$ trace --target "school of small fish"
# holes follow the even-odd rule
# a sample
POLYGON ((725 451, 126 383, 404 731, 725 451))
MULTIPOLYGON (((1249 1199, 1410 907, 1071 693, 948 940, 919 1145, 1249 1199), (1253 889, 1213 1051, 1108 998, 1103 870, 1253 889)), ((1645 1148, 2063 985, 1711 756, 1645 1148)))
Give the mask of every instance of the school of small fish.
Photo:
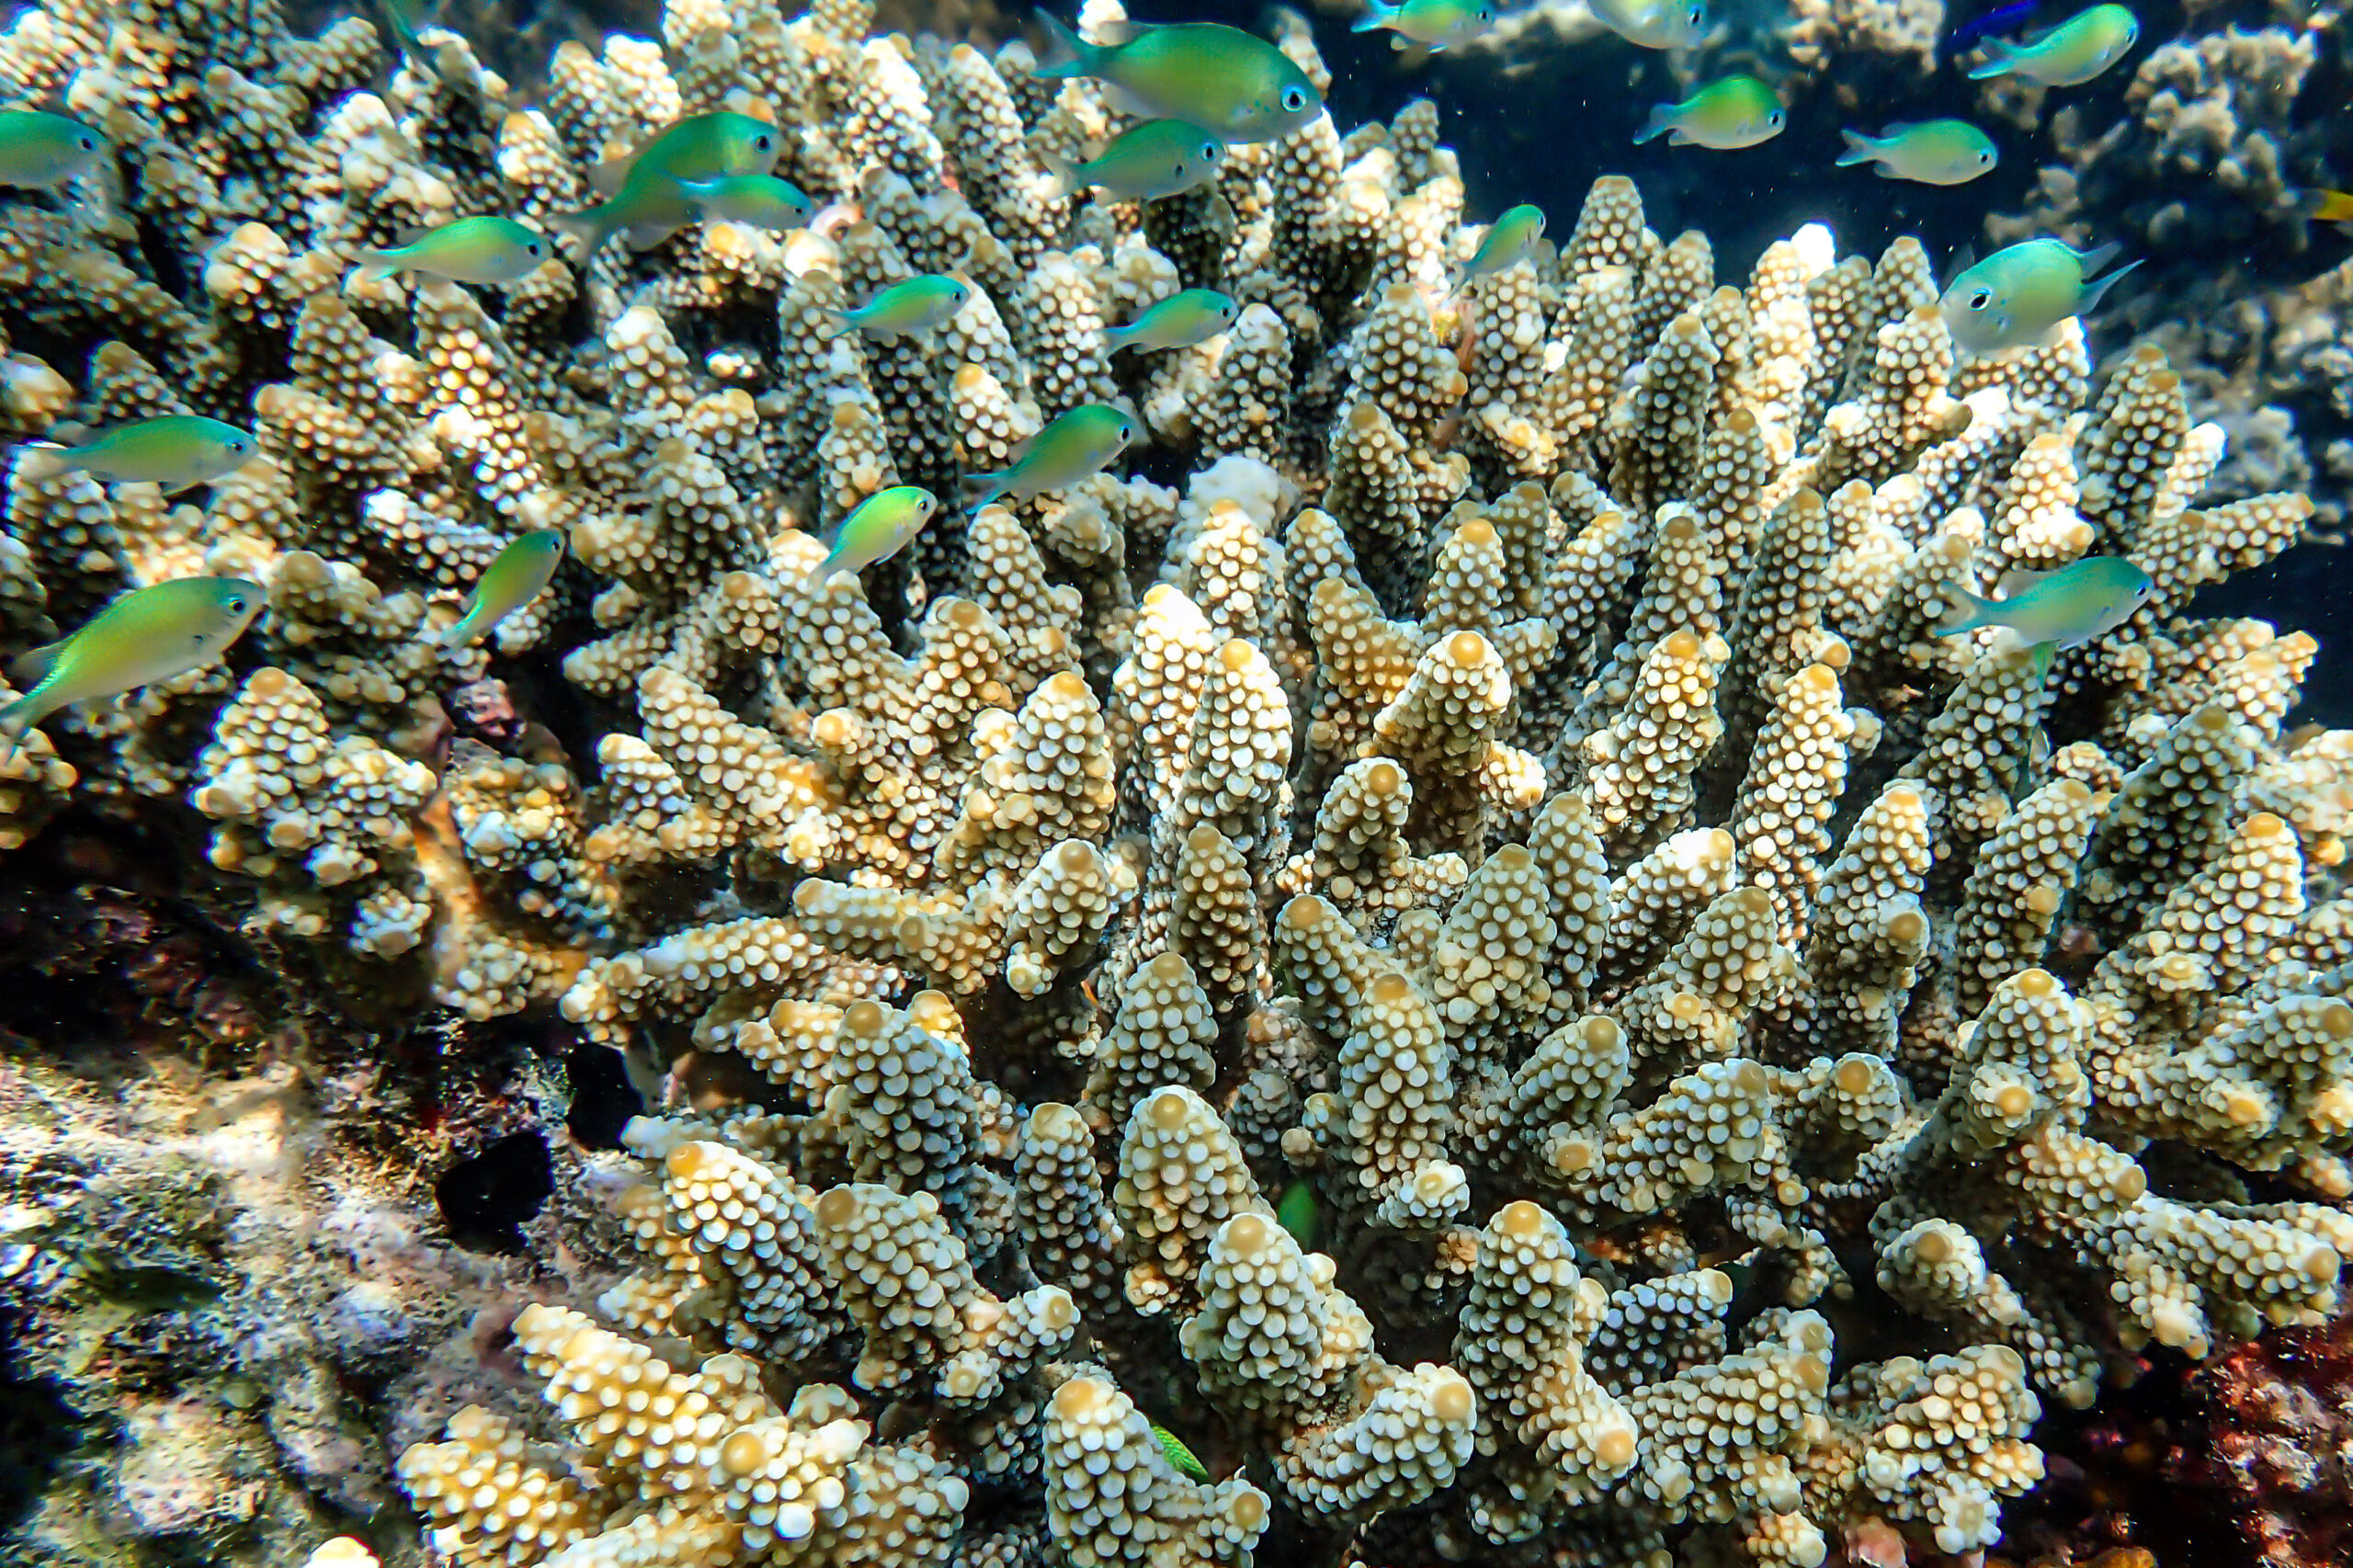
MULTIPOLYGON (((1063 194, 1138 203, 1164 200, 1214 182, 1233 145, 1282 139, 1321 114, 1324 95, 1283 51, 1241 28, 1198 21, 1135 25, 1119 40, 1088 42, 1051 14, 1039 14, 1050 47, 1036 69, 1040 79, 1092 78, 1118 108, 1139 118, 1083 161, 1052 159, 1063 194)), ((407 275, 488 288, 512 288, 564 258, 583 267, 613 237, 643 251, 692 224, 720 222, 785 232, 816 222, 809 197, 771 172, 781 148, 779 127, 752 114, 722 110, 689 116, 591 173, 597 203, 551 220, 552 234, 498 213, 464 215, 354 261, 358 281, 382 284, 407 275)), ((19 661, 31 689, 0 712, 0 734, 13 751, 27 728, 61 706, 125 691, 221 657, 263 607, 260 589, 232 578, 190 578, 139 589, 116 599, 72 637, 19 661)), ((1954 342, 1967 355, 1993 355, 2041 343, 2066 319, 2089 312, 2131 266, 2107 271, 2117 245, 2081 250, 2040 237, 1960 265, 1938 306, 1954 342)), ((212 419, 165 415, 97 433, 70 432, 21 452, 18 473, 37 481, 71 474, 176 492, 215 482, 254 457, 252 434, 212 419)), ((2040 0, 2010 0, 1959 22, 1943 40, 1948 58, 1975 51, 1970 79, 2008 76, 2049 89, 2082 85, 2115 67, 2140 38, 2139 20, 2126 5, 2099 3, 2021 40, 2003 36, 2034 19, 2040 0)), ((2114 628, 2148 593, 2147 578, 2115 558, 2093 557, 2038 581, 2005 580, 1998 599, 1971 599, 1942 630, 1950 636, 1999 625, 2037 645, 2073 646, 2114 628)), ((965 478, 969 508, 1065 488, 1109 467, 1136 437, 1137 417, 1124 407, 1091 403, 1054 417, 1002 471, 965 478)), ((1634 140, 1725 151, 1755 147, 1786 130, 1790 110, 1768 80, 1736 72, 1653 109, 1634 140)), ((1984 176, 2000 161, 1993 139, 1964 119, 1888 122, 1877 134, 1846 127, 1840 165, 1870 164, 1882 178, 1952 187, 1984 176)), ((99 131, 66 114, 21 108, 0 113, 0 185, 62 192, 103 167, 111 148, 99 131)), ((460 619, 429 637, 452 649, 478 641, 549 588, 566 553, 561 530, 540 530, 511 541, 484 572, 460 619)), ((929 490, 898 485, 869 496, 834 529, 812 585, 859 572, 897 553, 942 509, 929 490)), ((887 339, 931 333, 964 309, 979 285, 960 271, 909 277, 837 315, 832 336, 887 339)), ((1205 343, 1234 325, 1245 303, 1211 289, 1188 289, 1104 331, 1109 351, 1161 352, 1205 343)), ((1391 32, 1397 48, 1439 52, 1472 42, 1497 21, 1498 0, 1365 0, 1354 30, 1391 32)), ((1638 49, 1688 51, 1711 34, 1706 0, 1586 0, 1593 21, 1638 49)), ((1527 203, 1502 211, 1468 257, 1454 258, 1449 295, 1539 255, 1546 214, 1527 203)), ((375 0, 392 36, 412 59, 431 62, 404 0, 375 0)), ((2320 189, 2304 198, 2310 221, 2353 224, 2353 194, 2320 189)))

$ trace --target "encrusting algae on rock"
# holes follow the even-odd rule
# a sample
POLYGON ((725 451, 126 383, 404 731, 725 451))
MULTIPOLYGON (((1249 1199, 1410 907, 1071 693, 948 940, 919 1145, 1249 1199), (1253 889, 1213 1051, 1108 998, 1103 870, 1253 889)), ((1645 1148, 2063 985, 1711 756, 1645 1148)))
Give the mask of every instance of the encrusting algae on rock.
MULTIPOLYGON (((1918 244, 1843 259, 1810 233, 1720 282, 1704 236, 1654 234, 1631 181, 1597 181, 1566 238, 1449 290, 1468 239, 1454 156, 1404 125, 1339 131, 1310 100, 1329 78, 1297 31, 1210 186, 1143 208, 1060 191, 1051 173, 1118 123, 1099 85, 1040 74, 1031 51, 872 36, 864 7, 678 0, 662 40, 560 50, 542 102, 524 108, 449 33, 423 63, 354 19, 306 41, 252 12, 149 11, 162 51, 41 11, 0 38, 0 80, 68 97, 141 176, 122 234, 76 231, 37 196, 0 208, 9 333, 109 335, 7 415, 28 437, 64 418, 249 417, 259 453, 191 505, 16 463, 0 608, 28 643, 131 587, 204 574, 258 582, 270 612, 231 657, 74 718, 5 766, 23 835, 72 799, 192 802, 260 940, 357 988, 409 979, 458 1018, 554 1017, 672 1077, 611 1153, 566 1150, 534 1278, 456 1378, 411 1324, 375 1429, 440 1557, 454 1563, 1236 1563, 1278 1550, 1304 1561, 1822 1563, 1858 1530, 1955 1556, 1986 1549, 2043 1467, 2030 1434, 2047 1402, 2082 1405, 2151 1343, 2193 1354, 2334 1312, 2353 1230, 2353 924, 2337 892, 2353 743, 2283 727, 2316 645, 2258 621, 2187 619, 2197 588, 2278 556, 2312 517, 2298 494, 2196 505, 2223 446, 2160 358, 2135 354, 2096 381, 2080 330, 1964 359, 1918 244), (494 210, 544 228, 593 204, 592 170, 686 115, 773 116, 779 178, 859 216, 825 233, 713 223, 516 278, 496 312, 460 283, 352 276, 402 231, 494 210), (1155 483, 1088 460, 839 574, 819 540, 878 494, 1007 471, 1054 418, 1123 407, 1155 483), (2120 625, 2051 659, 1995 631, 1938 634, 2000 576, 2091 556, 2129 560, 2151 587, 2120 625), (570 558, 478 646, 433 635, 511 540, 561 528, 570 558), (1105 331, 1190 288, 1241 306, 1204 342, 1116 359, 1105 331), (835 335, 850 304, 956 268, 975 285, 915 335, 835 335), (497 657, 532 653, 543 722, 447 737, 497 657)), ((386 1562, 418 1561, 418 1537, 385 1505, 364 1532, 386 1562)))

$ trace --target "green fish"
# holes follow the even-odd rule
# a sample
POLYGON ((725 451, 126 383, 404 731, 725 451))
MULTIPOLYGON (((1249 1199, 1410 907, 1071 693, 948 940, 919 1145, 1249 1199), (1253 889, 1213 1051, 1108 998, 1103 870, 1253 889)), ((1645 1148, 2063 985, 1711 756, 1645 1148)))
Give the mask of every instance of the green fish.
POLYGON ((1104 189, 1119 199, 1139 201, 1166 198, 1208 183, 1216 176, 1228 155, 1225 142, 1200 126, 1179 119, 1151 119, 1115 137, 1094 160, 1076 165, 1058 157, 1052 159, 1066 192, 1091 187, 1104 189))
POLYGON ((2120 4, 2097 5, 2024 43, 1989 37, 1982 44, 1989 58, 1968 70, 1972 80, 2010 75, 2044 86, 2070 86, 2084 84, 2103 74, 2123 57, 2138 38, 2138 21, 2131 10, 2120 4))
POLYGON ((857 330, 879 336, 899 336, 921 332, 942 324, 953 317, 972 297, 974 285, 961 276, 926 273, 882 290, 858 310, 836 313, 837 329, 824 335, 829 340, 857 330))
POLYGON ((631 157, 605 161, 590 173, 592 187, 608 195, 623 188, 631 178, 660 175, 683 182, 701 182, 733 175, 765 173, 772 167, 782 145, 778 126, 748 115, 722 110, 688 117, 666 129, 631 157))
POLYGON ((1891 124, 1877 139, 1851 130, 1841 131, 1847 148, 1836 160, 1841 166, 1876 161, 1881 176, 1939 186, 1961 185, 1991 171, 1998 163, 1998 152, 1991 139, 1976 126, 1954 118, 1920 122, 1891 124))
POLYGON ((0 732, 13 758, 26 731, 60 708, 133 689, 214 662, 242 634, 267 603, 263 589, 255 583, 234 578, 199 577, 179 579, 132 591, 115 599, 74 635, 21 655, 10 665, 10 677, 26 693, 0 711, 0 732))
POLYGON ((131 422, 72 446, 36 446, 23 449, 17 471, 19 478, 38 483, 74 472, 86 472, 103 481, 117 483, 153 483, 172 493, 211 482, 243 466, 256 450, 253 434, 219 421, 196 415, 165 415, 131 422))
POLYGON ((1706 30, 1706 11, 1699 0, 1588 0, 1588 8, 1595 20, 1639 47, 1660 50, 1683 48, 1697 43, 1706 30))
POLYGON ((1103 470, 1121 453, 1135 437, 1135 422, 1128 413, 1108 404, 1090 404, 1070 411, 1051 422, 1026 444, 1017 460, 1006 470, 968 476, 962 483, 978 494, 970 506, 975 512, 1007 494, 1026 500, 1044 492, 1074 484, 1103 470))
POLYGON ((1237 318, 1239 307, 1231 297, 1211 289, 1188 289, 1153 304, 1125 325, 1106 330, 1103 336, 1109 353, 1123 349, 1159 350, 1193 346, 1228 329, 1237 318))
POLYGON ((565 554, 566 536, 561 528, 545 528, 528 533, 507 543, 482 574, 460 619, 443 631, 437 639, 441 646, 454 648, 469 645, 489 633, 503 619, 536 598, 547 586, 565 554))
POLYGON ((583 266, 618 232, 631 249, 641 252, 652 249, 698 219, 698 211, 679 180, 657 172, 642 176, 631 176, 618 193, 596 207, 551 219, 553 225, 576 244, 576 261, 583 266))
POLYGON ((1657 105, 1634 140, 1639 144, 1667 134, 1671 145, 1697 144, 1719 151, 1752 147, 1779 134, 1786 123, 1786 111, 1770 87, 1752 75, 1737 74, 1711 84, 1680 103, 1657 105))
POLYGON ((2090 556, 2052 572, 2014 571, 2005 575, 1997 588, 2003 597, 1995 600, 1963 593, 1961 608, 1938 631, 1939 635, 1954 635, 1988 626, 2008 627, 2027 642, 2070 650, 2108 633, 2131 616, 2154 592, 2154 581, 2143 568, 2122 556, 2090 556))
POLYGON ((397 46, 421 66, 437 74, 438 71, 437 51, 422 42, 408 0, 375 0, 375 6, 397 46))
POLYGON ((1368 0, 1369 11, 1353 24, 1352 30, 1360 33, 1385 28, 1400 35, 1395 47, 1403 49, 1410 40, 1438 51, 1470 41, 1484 32, 1494 21, 1495 10, 1489 0, 1368 0))
POLYGON ((1461 266, 1456 283, 1457 289, 1475 278, 1497 273, 1532 256, 1544 233, 1547 219, 1541 209, 1530 204, 1520 204, 1503 212, 1488 229, 1470 260, 1461 266))
POLYGON ((2121 248, 2114 242, 2083 253, 2047 237, 2014 244, 1961 271, 1940 298, 1939 312, 1955 344, 1977 356, 2042 343, 2066 318, 2089 313, 2119 279, 2140 264, 2136 262, 2088 282, 2121 248))
POLYGON ((0 185, 28 188, 51 188, 96 166, 108 144, 100 132, 71 118, 45 111, 21 109, 0 112, 0 185))
POLYGON ((710 180, 679 182, 679 189, 688 204, 705 220, 717 219, 756 228, 781 232, 807 226, 813 209, 809 198, 791 183, 768 174, 722 176, 710 180))
POLYGON ((1051 80, 1086 76, 1100 81, 1117 106, 1142 118, 1185 119, 1214 132, 1230 143, 1277 140, 1311 123, 1323 108, 1322 95, 1299 66, 1279 50, 1253 35, 1222 24, 1196 22, 1136 26, 1127 42, 1097 47, 1082 41, 1054 17, 1040 12, 1058 57, 1036 68, 1037 77, 1051 80))
POLYGON ((732 176, 767 173, 781 147, 777 126, 733 111, 717 111, 685 119, 664 131, 631 159, 607 161, 591 173, 592 186, 609 198, 597 206, 553 221, 578 243, 584 265, 616 233, 624 233, 632 250, 648 250, 697 219, 698 209, 682 188, 686 183, 703 183, 732 176))
POLYGON ((360 278, 370 280, 387 278, 401 271, 414 271, 462 283, 506 286, 518 281, 538 268, 552 254, 548 241, 539 233, 511 219, 477 215, 445 223, 396 249, 362 252, 360 278))
POLYGON ((1282 1194, 1276 1210, 1278 1221, 1303 1251, 1313 1250, 1320 1234, 1321 1211, 1312 1185, 1303 1178, 1292 1182, 1282 1194))
POLYGON ((1210 1478, 1206 1468, 1183 1441, 1159 1424, 1147 1421, 1148 1426, 1168 1460, 1179 1472, 1195 1481, 1207 1482, 1210 1478))
POLYGON ((805 585, 817 588, 840 573, 855 574, 891 556, 905 546, 938 510, 938 503, 930 492, 918 486, 902 485, 884 489, 868 497, 839 524, 825 558, 804 577, 805 585))

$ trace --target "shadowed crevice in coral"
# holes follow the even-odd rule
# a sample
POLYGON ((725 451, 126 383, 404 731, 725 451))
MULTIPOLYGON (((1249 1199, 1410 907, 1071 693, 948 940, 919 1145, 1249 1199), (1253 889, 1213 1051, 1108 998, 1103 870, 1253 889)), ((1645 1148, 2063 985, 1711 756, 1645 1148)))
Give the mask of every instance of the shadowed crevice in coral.
POLYGON ((620 1133, 623 1124, 644 1109, 644 1097, 629 1080, 626 1067, 618 1051, 584 1042, 572 1050, 564 1061, 573 1098, 565 1119, 567 1130, 583 1147, 590 1149, 617 1149, 621 1147, 620 1133))
POLYGON ((472 1249, 499 1252, 521 1251, 524 1243, 519 1227, 534 1216, 552 1191, 551 1161, 544 1137, 537 1131, 521 1131, 497 1140, 474 1156, 457 1165, 436 1184, 436 1199, 444 1221, 453 1238, 472 1249))
POLYGON ((53 1380, 27 1375, 13 1357, 0 1361, 0 1538, 9 1537, 31 1515, 40 1496, 81 1443, 83 1428, 53 1380))

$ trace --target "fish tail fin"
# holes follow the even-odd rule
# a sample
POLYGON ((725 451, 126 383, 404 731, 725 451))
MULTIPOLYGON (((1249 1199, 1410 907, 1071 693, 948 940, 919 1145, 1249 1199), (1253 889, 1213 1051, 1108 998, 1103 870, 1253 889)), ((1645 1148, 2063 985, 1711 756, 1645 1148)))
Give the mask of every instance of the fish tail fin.
POLYGON ((401 268, 400 262, 388 252, 380 250, 363 250, 356 254, 354 260, 358 263, 357 279, 365 282, 377 282, 392 278, 401 268))
POLYGON ((2116 283, 2142 265, 2142 260, 2136 260, 2086 284, 2079 295, 2075 313, 2078 315, 2086 315, 2096 309, 2116 283))
POLYGON ((71 449, 62 445, 25 445, 15 448, 15 477, 22 483, 43 483, 54 482, 71 471, 71 449))
POLYGON ((1048 168, 1051 188, 1046 197, 1048 200, 1058 201, 1074 198, 1083 193, 1085 187, 1083 178, 1070 159, 1056 152, 1047 151, 1041 155, 1048 168))
POLYGON ((576 263, 585 266, 611 235, 612 228, 603 216, 601 208, 591 208, 579 212, 553 215, 549 222, 560 236, 574 247, 576 263))
POLYGON ((1979 45, 1988 58, 1969 68, 1967 75, 1972 80, 1984 80, 2009 74, 2015 69, 2015 59, 2019 47, 2008 40, 1987 38, 1979 45))
POLYGON ((470 611, 459 619, 429 635, 427 641, 441 649, 454 651, 464 648, 475 640, 476 618, 473 612, 470 611))
POLYGON ((1675 129, 1675 117, 1678 105, 1662 104, 1654 106, 1644 124, 1632 139, 1636 144, 1647 143, 1675 129))
POLYGON ((1351 24, 1351 32, 1361 33, 1377 29, 1387 24, 1393 14, 1393 8, 1382 0, 1367 0, 1366 10, 1351 24))
POLYGON ((1106 356, 1114 354, 1131 345, 1136 330, 1134 324, 1121 326, 1104 328, 1102 335, 1106 356))
POLYGON ((1877 155, 1877 146, 1873 139, 1850 129, 1842 129, 1841 134, 1847 147, 1836 160, 1841 167, 1872 161, 1877 155))
POLYGON ((2333 189, 2313 188, 2300 192, 2296 203, 2296 214, 2306 221, 2343 223, 2353 220, 2353 195, 2333 189))
POLYGON ((960 483, 960 487, 968 498, 965 506, 966 515, 973 515, 1001 498, 1006 492, 1006 471, 966 475, 960 483))
POLYGON ((1952 636, 1995 623, 1990 618, 1998 608, 1995 601, 1961 590, 1952 590, 1952 597, 1961 601, 1937 627, 1938 636, 1952 636))
POLYGON ((1082 40, 1055 16, 1041 9, 1036 14, 1048 33, 1050 52, 1033 70, 1033 74, 1044 79, 1063 79, 1092 74, 1094 60, 1100 51, 1082 40))
POLYGON ((5 761, 13 762, 21 751, 25 736, 40 716, 36 710, 35 694, 28 693, 0 709, 0 744, 6 744, 5 761))
POLYGON ((851 334, 858 324, 849 312, 834 311, 831 314, 830 329, 820 334, 820 341, 831 342, 851 334))
POLYGON ((2083 276, 2090 278, 2108 267, 2122 250, 2122 242, 2110 241, 2079 254, 2078 262, 2083 276))

